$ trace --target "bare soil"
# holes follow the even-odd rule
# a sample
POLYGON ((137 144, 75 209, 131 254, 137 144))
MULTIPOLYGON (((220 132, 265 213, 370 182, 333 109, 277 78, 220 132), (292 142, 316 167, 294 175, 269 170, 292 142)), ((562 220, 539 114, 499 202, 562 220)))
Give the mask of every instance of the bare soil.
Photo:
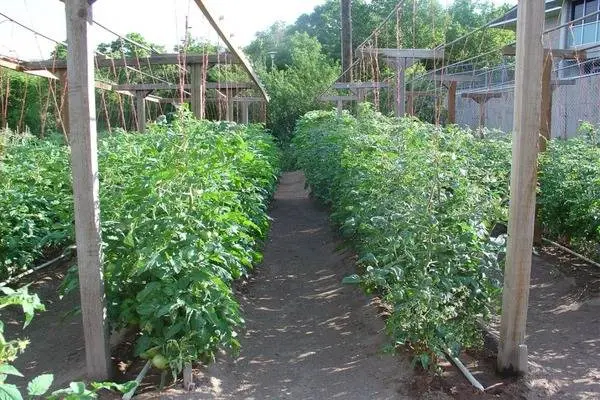
MULTIPOLYGON (((327 212, 310 199, 301 172, 284 174, 271 211, 273 222, 270 237, 265 246, 263 262, 249 279, 238 284, 237 291, 247 323, 245 331, 241 333, 242 350, 238 359, 223 354, 211 367, 195 369, 196 391, 189 393, 178 389, 180 382, 160 393, 154 391, 160 375, 154 370, 145 380, 139 399, 421 399, 428 400, 451 399, 600 399, 600 271, 548 247, 534 258, 527 337, 531 374, 521 379, 502 379, 495 374, 496 339, 491 335, 484 350, 464 352, 461 358, 487 390, 479 394, 450 363, 442 363, 442 373, 437 375, 412 369, 408 352, 387 353, 382 311, 375 299, 366 298, 356 287, 341 285, 342 278, 354 272, 355 257, 343 245, 329 224, 327 212)), ((69 264, 64 264, 35 273, 27 281, 33 281, 31 291, 39 294, 48 309, 35 317, 31 325, 23 332, 21 313, 5 308, 0 316, 7 326, 7 337, 28 337, 32 343, 15 364, 29 379, 41 373, 52 372, 55 376, 55 387, 65 387, 70 381, 83 379, 85 356, 80 316, 64 317, 78 305, 78 293, 59 301, 58 289, 69 264)), ((118 381, 132 379, 144 364, 131 355, 131 337, 114 351, 118 381)), ((11 378, 22 386, 27 380, 11 378)))
POLYGON ((187 399, 410 399, 409 390, 413 372, 407 355, 386 354, 383 350, 386 340, 383 321, 377 314, 377 308, 372 300, 362 295, 358 288, 340 284, 344 277, 354 272, 354 259, 350 253, 338 250, 341 245, 328 223, 328 214, 309 199, 303 175, 299 173, 288 173, 283 176, 270 214, 273 220, 270 236, 264 250, 264 260, 250 279, 240 287, 239 293, 247 328, 241 340, 242 348, 240 356, 235 359, 225 357, 207 369, 197 372, 197 392, 185 393, 173 390, 160 394, 149 394, 142 398, 187 399))
POLYGON ((37 272, 26 278, 19 285, 30 284, 28 292, 38 294, 47 311, 38 313, 27 328, 23 329, 24 318, 20 309, 13 307, 2 310, 0 320, 4 321, 6 330, 5 335, 7 339, 20 338, 27 339, 31 342, 24 353, 20 355, 14 364, 20 372, 24 374, 26 379, 11 376, 10 381, 22 387, 26 387, 27 381, 40 374, 49 373, 55 374, 53 388, 57 389, 67 386, 71 381, 82 380, 85 374, 85 349, 82 324, 80 315, 74 312, 79 305, 79 292, 75 291, 64 298, 60 299, 59 288, 69 267, 74 262, 66 261, 37 272))

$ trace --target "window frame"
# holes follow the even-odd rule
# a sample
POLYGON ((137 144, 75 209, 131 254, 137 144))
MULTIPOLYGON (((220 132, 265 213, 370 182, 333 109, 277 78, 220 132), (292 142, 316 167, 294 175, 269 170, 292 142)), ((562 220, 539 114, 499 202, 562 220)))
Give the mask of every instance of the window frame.
MULTIPOLYGON (((573 24, 571 24, 571 34, 569 38, 570 47, 574 47, 592 43, 600 43, 600 14, 596 14, 593 18, 596 20, 592 22, 588 22, 584 19, 573 24), (595 24, 594 39, 591 41, 584 41, 584 26, 587 24, 595 24), (581 31, 579 37, 575 37, 573 30, 574 27, 580 27, 581 31)), ((595 10, 587 11, 588 4, 593 0, 577 0, 570 3, 569 21, 573 21, 574 19, 586 17, 586 12, 592 13, 600 10, 600 1, 596 0, 596 5, 595 10), (581 4, 583 7, 582 16, 575 18, 575 8, 581 4)))

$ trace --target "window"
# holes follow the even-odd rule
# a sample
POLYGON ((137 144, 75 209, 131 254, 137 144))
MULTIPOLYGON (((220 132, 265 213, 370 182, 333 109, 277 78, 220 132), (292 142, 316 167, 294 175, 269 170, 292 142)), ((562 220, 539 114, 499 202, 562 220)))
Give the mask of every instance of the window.
MULTIPOLYGON (((576 22, 572 24, 569 34, 569 46, 577 46, 590 43, 600 42, 600 14, 596 14, 584 19, 576 22)), ((580 0, 572 2, 571 13, 571 20, 576 20, 590 14, 598 12, 600 4, 600 0, 580 0)))

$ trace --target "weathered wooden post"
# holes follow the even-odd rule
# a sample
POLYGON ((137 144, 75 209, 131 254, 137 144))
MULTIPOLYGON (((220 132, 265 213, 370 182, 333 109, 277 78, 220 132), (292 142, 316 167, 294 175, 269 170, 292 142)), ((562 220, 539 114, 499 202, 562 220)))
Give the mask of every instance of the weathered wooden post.
POLYGON ((396 69, 397 73, 396 76, 397 80, 396 85, 397 85, 395 94, 395 117, 403 117, 405 114, 405 102, 406 98, 405 77, 405 72, 407 64, 406 62, 406 58, 397 58, 395 62, 396 62, 396 69))
POLYGON ((241 115, 242 113, 242 124, 248 124, 249 122, 249 101, 247 100, 241 102, 241 106, 242 110, 241 115))
POLYGON ((501 372, 522 374, 527 372, 528 360, 525 336, 531 271, 536 192, 537 168, 537 159, 541 114, 542 74, 544 52, 542 44, 542 35, 544 23, 544 0, 521 0, 518 5, 514 121, 511 176, 507 252, 505 264, 504 285, 498 359, 498 368, 501 372))
POLYGON ((226 103, 226 120, 232 122, 234 122, 234 95, 233 90, 227 88, 226 93, 227 98, 226 103))
POLYGON ((195 63, 190 65, 191 84, 191 105, 192 111, 195 117, 199 119, 204 119, 205 115, 205 105, 203 89, 204 89, 203 74, 203 65, 199 63, 195 63))
POLYGON ((450 81, 448 88, 448 124, 456 124, 456 101, 457 81, 450 81))
POLYGON ((145 100, 147 96, 151 93, 151 91, 145 90, 135 90, 136 109, 136 113, 137 131, 141 133, 144 133, 146 129, 146 124, 147 120, 146 113, 145 100))
POLYGON ((75 213, 75 226, 81 305, 85 342, 86 362, 88 378, 95 380, 104 380, 110 377, 110 358, 108 342, 102 262, 99 202, 99 191, 94 81, 93 45, 87 30, 92 26, 92 0, 65 0, 68 52, 67 58, 70 137, 75 213))

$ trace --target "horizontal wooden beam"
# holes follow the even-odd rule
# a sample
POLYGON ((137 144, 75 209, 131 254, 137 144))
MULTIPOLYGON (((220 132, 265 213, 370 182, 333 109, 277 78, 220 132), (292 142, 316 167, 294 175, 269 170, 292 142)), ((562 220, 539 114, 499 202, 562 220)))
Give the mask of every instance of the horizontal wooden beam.
POLYGON ((444 49, 406 49, 384 48, 377 48, 373 49, 362 49, 361 52, 363 54, 376 54, 385 56, 390 58, 421 59, 439 59, 443 58, 445 54, 444 49))
MULTIPOLYGON (((544 50, 545 54, 550 54, 553 58, 570 59, 576 59, 580 60, 587 59, 586 50, 571 49, 554 49, 546 48, 544 50)), ((507 46, 502 49, 502 55, 507 56, 516 56, 516 50, 515 46, 507 46)))
POLYGON ((319 100, 324 101, 335 101, 333 102, 341 101, 358 101, 358 96, 351 95, 349 96, 323 96, 319 97, 319 100))
MULTIPOLYGON (((96 56, 94 62, 95 68, 103 68, 122 67, 130 66, 135 68, 153 65, 181 65, 184 61, 181 55, 177 53, 171 53, 144 57, 110 58, 102 56, 96 56)), ((213 66, 219 64, 224 64, 239 63, 239 61, 229 53, 225 53, 220 55, 191 55, 189 54, 185 56, 185 64, 189 65, 194 64, 202 64, 207 60, 209 66, 213 66)), ((66 60, 49 59, 51 60, 28 61, 24 61, 20 64, 24 69, 31 70, 47 69, 51 71, 68 68, 66 60)))
MULTIPOLYGON (((191 88, 191 84, 182 84, 184 85, 165 83, 159 83, 157 84, 131 84, 113 85, 111 89, 119 91, 125 90, 125 91, 148 90, 179 90, 183 87, 184 91, 191 88)), ((255 88, 255 84, 248 82, 206 82, 206 89, 229 90, 248 89, 255 88)))
POLYGON ((386 88, 390 87, 388 83, 378 82, 337 82, 333 84, 333 88, 338 89, 371 89, 386 88))

